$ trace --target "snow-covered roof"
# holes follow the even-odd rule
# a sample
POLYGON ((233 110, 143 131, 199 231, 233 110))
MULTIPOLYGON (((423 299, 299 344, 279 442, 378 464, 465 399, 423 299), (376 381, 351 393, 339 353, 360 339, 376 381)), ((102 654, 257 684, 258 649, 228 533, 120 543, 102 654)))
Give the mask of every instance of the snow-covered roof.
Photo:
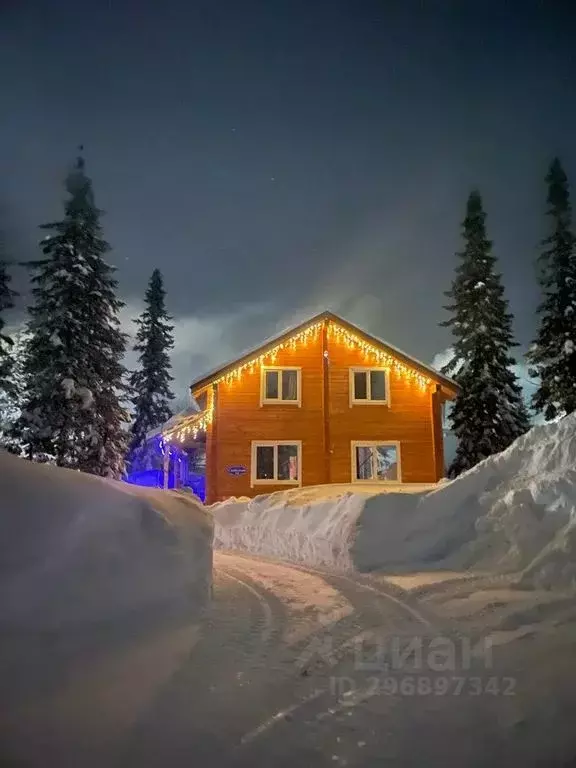
POLYGON ((455 394, 459 388, 458 384, 452 379, 443 375, 432 367, 416 359, 399 348, 380 338, 376 337, 350 322, 329 311, 325 311, 303 322, 288 328, 272 337, 268 338, 257 346, 247 350, 234 359, 222 364, 191 382, 190 388, 193 392, 205 387, 239 365, 288 339, 295 334, 303 331, 308 327, 326 319, 363 338, 370 343, 380 347, 416 370, 423 373, 455 394))
POLYGON ((201 412, 195 401, 194 402, 174 415, 162 425, 150 431, 146 435, 146 440, 150 440, 172 427, 193 416, 200 414, 201 412))

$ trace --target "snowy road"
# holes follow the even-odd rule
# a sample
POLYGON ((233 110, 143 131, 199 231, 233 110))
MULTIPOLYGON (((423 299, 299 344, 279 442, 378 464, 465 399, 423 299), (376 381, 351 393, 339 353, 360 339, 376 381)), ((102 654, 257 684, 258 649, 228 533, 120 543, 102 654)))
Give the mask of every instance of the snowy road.
POLYGON ((238 555, 215 553, 215 603, 209 620, 195 643, 188 664, 180 669, 133 731, 121 760, 122 764, 153 765, 164 763, 176 766, 190 765, 191 758, 202 762, 217 761, 217 765, 278 765, 285 766, 362 764, 370 741, 377 743, 377 733, 367 730, 357 719, 365 718, 364 705, 370 695, 368 676, 355 674, 354 660, 360 646, 360 634, 373 627, 391 634, 422 635, 430 630, 430 620, 389 590, 339 576, 238 555), (358 690, 351 690, 350 681, 355 681, 358 690))
POLYGON ((357 579, 245 556, 215 553, 214 603, 203 625, 165 628, 145 642, 137 640, 70 675, 70 687, 37 707, 36 719, 20 721, 23 733, 42 726, 46 733, 41 761, 29 765, 170 767, 213 766, 300 768, 308 766, 444 766, 448 764, 478 766, 490 764, 537 765, 539 745, 546 750, 541 734, 514 731, 526 719, 517 682, 485 668, 486 656, 478 657, 466 671, 458 658, 452 671, 433 670, 428 653, 418 667, 401 652, 414 639, 426 648, 430 638, 458 638, 454 629, 384 580, 357 579), (400 664, 386 667, 377 651, 379 642, 398 642, 400 664))

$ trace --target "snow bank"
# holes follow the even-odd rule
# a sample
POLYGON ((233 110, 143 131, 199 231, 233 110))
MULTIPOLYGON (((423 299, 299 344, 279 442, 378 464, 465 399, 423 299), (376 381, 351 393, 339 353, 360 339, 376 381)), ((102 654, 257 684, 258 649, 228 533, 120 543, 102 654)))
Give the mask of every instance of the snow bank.
POLYGON ((331 487, 290 490, 248 500, 233 500, 211 506, 215 519, 215 545, 290 559, 310 564, 365 571, 376 569, 449 568, 487 568, 522 572, 522 584, 541 586, 576 586, 576 413, 556 423, 535 427, 501 454, 489 458, 454 481, 441 483, 432 490, 406 487, 382 493, 379 488, 331 487))
POLYGON ((238 550, 316 565, 324 565, 344 569, 350 569, 350 545, 353 539, 355 524, 364 504, 364 496, 348 493, 307 501, 298 498, 298 492, 289 490, 251 499, 232 499, 211 506, 215 521, 214 542, 215 547, 238 550))
POLYGON ((186 664, 199 632, 201 614, 210 597, 212 562, 212 519, 192 496, 136 487, 46 465, 40 465, 0 452, 0 699, 0 764, 94 768, 111 764, 110 755, 116 741, 132 727, 140 712, 150 707, 173 676, 186 664))
POLYGON ((66 626, 117 620, 151 611, 174 615, 183 610, 192 616, 202 610, 210 594, 212 523, 204 508, 189 496, 133 486, 45 465, 40 466, 0 451, 0 629, 61 629, 66 626))

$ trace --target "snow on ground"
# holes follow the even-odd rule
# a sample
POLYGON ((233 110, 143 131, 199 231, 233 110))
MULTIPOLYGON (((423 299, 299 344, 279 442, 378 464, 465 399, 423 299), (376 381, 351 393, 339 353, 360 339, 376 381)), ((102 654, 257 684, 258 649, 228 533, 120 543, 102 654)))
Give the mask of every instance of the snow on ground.
POLYGON ((0 451, 0 626, 49 628, 89 621, 108 620, 151 607, 170 609, 180 605, 193 612, 202 607, 209 594, 211 573, 211 519, 201 505, 183 494, 168 494, 44 465, 40 466, 0 451))
POLYGON ((192 613, 202 608, 210 592, 212 521, 202 506, 190 496, 144 488, 25 461, 0 451, 0 624, 47 627, 110 619, 152 606, 167 608, 183 602, 192 613))
POLYGON ((188 655, 211 592, 212 560, 212 519, 203 506, 189 495, 137 487, 46 465, 35 464, 0 451, 0 692, 0 764, 43 765, 42 749, 63 750, 52 762, 61 766, 102 765, 81 751, 89 733, 128 727, 126 718, 150 698, 149 691, 164 684, 188 655), (78 742, 78 754, 71 748, 75 738, 78 742))
POLYGON ((440 568, 451 569, 491 569, 521 572, 521 584, 545 588, 576 586, 576 413, 556 423, 537 426, 502 453, 489 458, 454 481, 411 489, 390 486, 383 494, 380 487, 334 486, 288 490, 245 500, 233 499, 210 507, 215 519, 215 546, 269 555, 312 564, 364 571, 379 569, 399 570, 440 568))

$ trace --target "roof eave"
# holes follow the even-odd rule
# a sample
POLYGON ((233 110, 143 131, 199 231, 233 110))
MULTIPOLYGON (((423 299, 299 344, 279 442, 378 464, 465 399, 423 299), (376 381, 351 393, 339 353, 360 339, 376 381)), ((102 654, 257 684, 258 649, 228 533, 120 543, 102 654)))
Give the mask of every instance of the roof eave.
POLYGON ((375 346, 383 348, 399 359, 400 361, 413 368, 423 375, 430 378, 455 395, 459 392, 460 388, 458 384, 452 379, 445 376, 429 366, 414 358, 398 348, 368 333, 357 326, 330 312, 326 312, 327 317, 343 327, 351 333, 362 338, 369 343, 375 346))
POLYGON ((294 335, 303 331, 319 322, 330 315, 328 312, 323 312, 285 331, 274 337, 267 342, 252 349, 236 359, 225 364, 219 368, 209 373, 194 381, 190 385, 190 390, 193 396, 206 388, 215 381, 223 377, 236 368, 256 356, 264 355, 268 351, 281 344, 294 335))
POLYGON ((267 351, 279 345, 296 334, 324 320, 330 320, 344 328, 349 332, 364 339, 368 343, 384 349, 410 367, 439 384, 447 396, 455 397, 460 390, 459 384, 453 380, 414 358, 392 345, 372 335, 330 311, 326 310, 272 338, 267 342, 245 353, 235 360, 230 362, 192 382, 189 387, 192 395, 196 395, 218 380, 256 356, 265 355, 267 351))

